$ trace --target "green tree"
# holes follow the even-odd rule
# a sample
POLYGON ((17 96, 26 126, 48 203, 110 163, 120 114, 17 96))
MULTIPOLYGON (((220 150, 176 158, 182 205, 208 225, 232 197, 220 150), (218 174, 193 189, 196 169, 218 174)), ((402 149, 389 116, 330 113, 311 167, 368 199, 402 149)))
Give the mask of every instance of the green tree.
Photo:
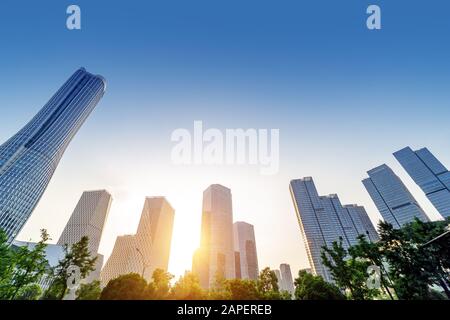
POLYGON ((383 252, 381 248, 380 242, 371 242, 367 241, 367 237, 363 235, 358 235, 358 243, 348 249, 349 254, 353 257, 363 259, 369 261, 374 265, 380 267, 380 283, 382 287, 383 292, 379 294, 378 298, 383 299, 388 297, 392 300, 395 299, 395 291, 392 287, 392 283, 389 278, 389 276, 385 267, 386 261, 384 257, 383 252))
POLYGON ((11 284, 11 280, 13 275, 14 269, 13 252, 7 242, 7 236, 5 232, 0 229, 0 299, 6 299, 10 296, 12 289, 11 284))
POLYGON ((260 299, 272 300, 276 300, 281 299, 281 296, 279 290, 277 277, 274 271, 270 270, 270 268, 266 267, 260 273, 257 282, 257 286, 260 297, 260 299))
POLYGON ((424 222, 417 219, 410 223, 405 225, 400 229, 395 229, 389 224, 382 222, 379 225, 380 239, 379 244, 380 250, 389 267, 388 273, 397 294, 400 299, 432 299, 436 298, 436 294, 430 289, 431 284, 441 286, 446 293, 448 298, 450 298, 449 283, 450 254, 448 249, 450 245, 450 236, 437 237, 446 232, 446 228, 450 222, 448 217, 446 221, 424 222))
POLYGON ((147 283, 145 279, 138 274, 134 273, 129 273, 131 274, 122 275, 114 279, 109 281, 107 285, 102 291, 100 296, 100 300, 144 300, 146 295, 147 283))
MULTIPOLYGON (((3 251, 5 255, 1 262, 1 272, 3 273, 2 277, 0 293, 2 299, 19 299, 20 291, 24 292, 26 288, 33 284, 38 283, 46 272, 48 268, 48 263, 45 250, 47 246, 46 242, 49 240, 49 236, 46 230, 42 229, 41 232, 41 240, 32 247, 26 246, 22 246, 14 248, 10 247, 7 250, 4 246, 6 243, 0 244, 0 251, 3 251)), ((1 241, 0 242, 4 242, 4 237, 1 241)))
POLYGON ((367 268, 373 263, 368 260, 348 253, 342 245, 342 238, 340 237, 338 242, 334 241, 331 248, 324 246, 321 254, 322 262, 329 270, 336 284, 341 290, 349 293, 351 299, 358 300, 362 300, 371 299, 380 293, 378 289, 371 289, 367 287, 367 278, 368 280, 367 268))
POLYGON ((295 285, 295 299, 300 300, 343 300, 346 298, 339 289, 339 288, 327 282, 321 277, 310 274, 303 270, 300 270, 298 276, 294 281, 295 285))
POLYGON ((230 293, 230 300, 259 300, 259 294, 256 281, 251 280, 233 279, 231 280, 227 280, 227 286, 230 293))
POLYGON ((201 300, 206 298, 207 296, 206 292, 201 288, 198 277, 194 273, 188 272, 183 276, 181 276, 177 282, 173 285, 171 292, 171 298, 177 300, 201 300))
POLYGON ((91 254, 88 249, 89 241, 88 236, 83 236, 80 241, 69 246, 65 244, 64 249, 65 255, 63 259, 59 261, 58 265, 54 268, 53 268, 50 276, 52 280, 49 288, 45 294, 45 299, 63 299, 67 292, 67 281, 70 275, 68 271, 70 267, 77 266, 80 270, 80 280, 81 280, 87 277, 91 271, 95 270, 95 264, 98 257, 91 257, 91 254))
POLYGON ((16 296, 15 300, 37 300, 41 297, 42 293, 42 289, 37 283, 33 283, 28 285, 21 288, 16 296))
POLYGON ((228 282, 226 278, 224 277, 223 272, 222 272, 217 271, 215 275, 214 282, 213 286, 210 289, 208 293, 208 299, 215 300, 227 300, 231 299, 231 293, 228 286, 228 282))
POLYGON ((0 228, 0 285, 2 284, 2 280, 10 278, 11 271, 12 252, 7 242, 7 237, 6 233, 2 230, 0 228))
POLYGON ((168 299, 170 292, 171 287, 170 282, 173 278, 173 275, 163 270, 158 268, 159 269, 155 269, 152 275, 152 282, 149 283, 146 289, 146 294, 145 292, 146 299, 155 300, 163 300, 168 299))
POLYGON ((80 285, 76 292, 76 296, 77 296, 76 300, 98 300, 100 297, 102 291, 100 287, 100 281, 96 280, 89 283, 84 283, 80 285))

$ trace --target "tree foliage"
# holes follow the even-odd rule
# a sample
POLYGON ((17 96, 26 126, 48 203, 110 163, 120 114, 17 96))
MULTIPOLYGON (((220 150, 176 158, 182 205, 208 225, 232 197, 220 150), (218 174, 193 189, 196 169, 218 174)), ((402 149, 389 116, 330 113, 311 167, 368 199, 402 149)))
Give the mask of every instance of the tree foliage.
POLYGON ((98 300, 100 297, 101 291, 102 291, 100 287, 100 281, 96 280, 89 283, 84 283, 80 285, 76 292, 76 300, 98 300))
POLYGON ((171 299, 180 300, 199 300, 207 298, 207 293, 201 288, 199 280, 197 276, 191 272, 187 272, 183 277, 182 275, 174 285, 171 291, 171 296, 170 294, 171 299))
POLYGON ((338 287, 343 291, 348 292, 351 299, 360 300, 366 300, 371 299, 378 294, 378 290, 369 288, 367 286, 367 281, 368 277, 367 273, 367 269, 372 263, 367 259, 354 255, 354 251, 347 252, 343 246, 342 242, 343 242, 341 237, 338 241, 333 241, 332 248, 324 247, 321 256, 323 263, 329 270, 338 287))
POLYGON ((36 299, 36 286, 48 269, 48 263, 45 250, 47 246, 46 242, 50 239, 46 230, 42 229, 40 241, 33 246, 28 246, 12 247, 8 245, 6 234, 0 231, 0 299, 25 299, 29 296, 31 298, 36 299), (30 294, 32 290, 35 294, 30 294))
POLYGON ((69 246, 65 244, 64 249, 65 254, 63 259, 59 261, 57 266, 53 268, 50 274, 51 282, 49 289, 45 292, 45 299, 55 299, 62 300, 67 293, 67 287, 68 289, 67 281, 70 275, 68 271, 71 267, 75 266, 79 268, 80 272, 80 281, 86 278, 90 272, 95 270, 95 264, 98 256, 92 257, 89 251, 89 240, 87 236, 83 236, 80 241, 69 246))
POLYGON ((298 276, 294 281, 295 285, 295 299, 300 300, 343 300, 347 298, 343 295, 339 288, 325 281, 322 277, 313 275, 303 270, 300 270, 298 276))
POLYGON ((350 247, 347 252, 342 246, 342 239, 338 242, 334 242, 332 248, 325 247, 322 256, 322 261, 329 269, 338 287, 349 293, 349 297, 353 299, 368 299, 389 297, 409 300, 416 299, 439 299, 444 296, 431 287, 441 287, 446 296, 450 299, 450 272, 450 235, 447 229, 450 222, 450 217, 445 221, 423 222, 417 219, 396 230, 392 225, 380 221, 379 228, 380 240, 374 243, 368 241, 364 236, 360 236, 357 245, 350 247), (377 265, 380 269, 380 289, 369 289, 366 284, 368 276, 366 272, 369 265, 377 265))
POLYGON ((139 274, 133 273, 129 273, 131 274, 122 275, 108 282, 107 286, 102 290, 100 297, 101 300, 144 300, 146 292, 147 286, 147 282, 139 274))

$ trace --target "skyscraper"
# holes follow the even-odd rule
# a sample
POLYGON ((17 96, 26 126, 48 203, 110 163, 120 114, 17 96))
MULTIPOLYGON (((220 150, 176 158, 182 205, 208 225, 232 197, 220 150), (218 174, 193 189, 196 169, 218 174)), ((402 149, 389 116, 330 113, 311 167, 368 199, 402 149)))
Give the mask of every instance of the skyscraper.
POLYGON ((105 190, 98 190, 94 191, 84 191, 77 204, 57 243, 59 245, 71 245, 79 241, 83 236, 87 236, 89 239, 89 250, 92 256, 100 255, 97 260, 96 269, 89 276, 89 280, 97 280, 100 276, 100 272, 103 261, 103 256, 98 254, 98 250, 100 243, 105 223, 108 215, 112 200, 111 195, 105 190))
POLYGON ((234 241, 235 251, 239 252, 240 278, 244 279, 248 279, 255 280, 258 278, 259 269, 258 268, 258 262, 254 229, 253 225, 245 222, 235 222, 233 226, 234 236, 234 241))
POLYGON ((444 218, 450 217, 450 173, 447 169, 427 148, 423 148, 414 152, 409 146, 394 153, 394 156, 408 173, 414 181, 423 191, 434 206, 444 218))
MULTIPOLYGON (((312 178, 308 177, 294 180, 290 181, 290 190, 299 223, 300 228, 304 241, 308 258, 313 274, 320 275, 327 281, 332 282, 332 279, 328 269, 322 263, 321 254, 323 246, 331 247, 333 242, 342 238, 344 248, 347 248, 357 242, 357 235, 362 234, 367 235, 367 226, 360 225, 361 219, 352 219, 353 212, 346 206, 342 206, 338 196, 334 194, 327 196, 319 196, 312 178)), ((359 210, 358 214, 367 216, 363 219, 365 222, 370 221, 365 210, 359 210)))
POLYGON ((203 207, 200 248, 196 252, 193 259, 193 272, 199 276, 202 287, 209 288, 213 285, 217 277, 220 276, 229 279, 235 278, 235 254, 233 242, 233 227, 232 198, 230 189, 218 184, 213 184, 204 191, 203 196, 203 207))
POLYGON ((79 68, 27 125, 2 145, 0 147, 0 228, 6 232, 9 243, 15 238, 30 216, 38 203, 53 175, 64 152, 72 139, 103 96, 107 85, 103 77, 90 74, 84 69, 79 68))
POLYGON ((280 264, 280 270, 282 286, 282 290, 288 291, 292 296, 294 292, 294 284, 290 266, 289 264, 280 264))
POLYGON ((362 181, 372 199, 385 221, 393 225, 394 228, 400 228, 403 224, 408 223, 413 221, 415 217, 423 221, 429 221, 429 220, 425 213, 412 195, 397 175, 386 165, 384 164, 368 171, 369 178, 367 178, 362 181))
POLYGON ((111 280, 121 275, 133 272, 143 275, 146 280, 150 281, 153 273, 155 269, 162 269, 167 271, 170 253, 174 216, 174 210, 169 203, 164 197, 146 197, 137 231, 135 235, 131 235, 119 236, 116 240, 113 250, 101 273, 102 285, 104 286, 111 280))
POLYGON ((367 236, 370 241, 374 242, 379 240, 379 236, 364 207, 363 206, 359 206, 355 204, 345 205, 344 204, 343 208, 348 211, 349 215, 358 234, 363 234, 367 236))

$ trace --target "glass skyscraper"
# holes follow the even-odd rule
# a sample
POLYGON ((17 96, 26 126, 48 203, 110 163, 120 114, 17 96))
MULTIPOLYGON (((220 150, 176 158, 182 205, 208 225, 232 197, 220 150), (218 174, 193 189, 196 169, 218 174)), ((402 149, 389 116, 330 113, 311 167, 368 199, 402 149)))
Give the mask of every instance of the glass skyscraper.
POLYGON ((200 247, 196 251, 193 258, 192 267, 193 273, 197 275, 200 281, 201 286, 206 289, 213 287, 218 276, 228 279, 232 279, 236 277, 235 266, 235 256, 233 230, 232 195, 230 189, 218 184, 213 184, 206 189, 203 193, 203 206, 200 247))
POLYGON ((100 76, 92 75, 82 68, 76 71, 29 123, 0 147, 0 228, 6 232, 9 243, 15 238, 26 222, 42 196, 66 148, 79 129, 103 96, 106 88, 106 80, 100 76))
POLYGON ((238 266, 236 273, 236 278, 245 279, 257 280, 259 273, 258 260, 257 256, 256 243, 255 237, 254 226, 248 223, 241 221, 233 223, 234 244, 235 252, 239 255, 235 255, 235 258, 239 256, 239 265, 235 260, 235 265, 238 266), (238 270, 240 273, 238 278, 238 270))
POLYGON ((423 148, 414 152, 410 147, 407 147, 394 153, 395 157, 415 182, 423 191, 434 206, 444 218, 450 217, 450 173, 447 169, 427 148, 423 148))
POLYGON ((412 195, 397 175, 393 172, 391 168, 385 164, 368 171, 369 178, 364 179, 362 182, 385 221, 393 225, 394 228, 400 228, 406 223, 412 222, 415 217, 423 221, 429 221, 428 217, 412 195))
POLYGON ((338 196, 334 194, 327 196, 319 196, 312 178, 307 176, 306 178, 293 180, 290 183, 290 190, 305 245, 308 258, 313 274, 320 275, 327 281, 332 282, 332 279, 328 269, 322 263, 321 254, 323 246, 331 247, 333 242, 342 238, 344 249, 357 243, 357 237, 361 234, 366 235, 369 241, 374 241, 378 239, 376 231, 367 214, 364 208, 356 205, 342 206, 338 196))

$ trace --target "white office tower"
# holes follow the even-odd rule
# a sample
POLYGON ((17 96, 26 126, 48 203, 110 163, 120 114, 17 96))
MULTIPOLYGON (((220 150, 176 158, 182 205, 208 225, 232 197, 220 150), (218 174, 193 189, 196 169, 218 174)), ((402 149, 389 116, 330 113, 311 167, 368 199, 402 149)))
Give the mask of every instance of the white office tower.
POLYGON ((281 264, 280 266, 280 270, 282 282, 282 290, 288 291, 292 296, 294 293, 294 284, 290 266, 289 264, 281 264))
POLYGON ((203 206, 200 248, 195 252, 193 260, 193 272, 199 277, 202 288, 209 288, 213 286, 218 277, 223 277, 227 279, 232 279, 236 277, 235 270, 235 255, 233 241, 233 225, 232 202, 231 190, 218 184, 214 184, 207 188, 203 194, 203 206))
POLYGON ((235 251, 239 252, 240 262, 240 278, 245 279, 257 280, 259 271, 255 237, 254 226, 248 223, 244 222, 235 222, 233 226, 234 236, 234 243, 235 251))
POLYGON ((89 251, 92 257, 97 256, 96 269, 89 274, 85 281, 86 282, 100 279, 100 272, 103 262, 103 256, 98 251, 104 227, 110 208, 112 200, 112 196, 105 190, 98 190, 94 191, 84 191, 77 204, 57 243, 62 246, 67 244, 69 246, 80 241, 82 237, 87 236, 89 239, 89 251))
POLYGON ((126 235, 117 237, 112 253, 101 273, 102 286, 106 286, 109 281, 121 275, 132 273, 137 273, 141 275, 148 281, 150 281, 154 270, 158 268, 167 271, 169 259, 172 236, 174 216, 175 212, 167 200, 163 197, 146 197, 137 231, 135 235, 126 235))

